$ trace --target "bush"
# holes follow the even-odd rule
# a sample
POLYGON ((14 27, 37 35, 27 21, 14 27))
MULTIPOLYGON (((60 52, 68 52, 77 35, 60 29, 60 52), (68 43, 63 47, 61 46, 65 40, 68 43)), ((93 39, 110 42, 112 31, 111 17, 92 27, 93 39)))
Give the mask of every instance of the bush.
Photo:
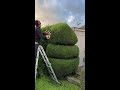
POLYGON ((75 45, 71 46, 58 45, 48 44, 47 49, 46 47, 46 52, 47 56, 53 58, 66 59, 73 58, 77 58, 79 54, 79 50, 78 46, 75 45))
MULTIPOLYGON (((50 61, 57 77, 63 77, 69 74, 74 73, 77 68, 79 64, 79 48, 75 45, 73 44, 76 44, 78 40, 76 35, 72 29, 65 23, 60 23, 50 26, 48 26, 41 28, 44 33, 45 30, 49 30, 51 32, 51 36, 49 40, 44 40, 43 38, 42 43, 42 45, 44 49, 45 50, 48 57, 49 57, 49 61, 50 61), (57 45, 52 45, 55 44, 57 45)), ((41 76, 42 73, 48 75, 49 73, 45 64, 42 58, 40 56, 39 62, 38 71, 38 73, 39 71, 38 76, 41 76)))
MULTIPOLYGON (((42 39, 41 42, 44 49, 46 52, 46 48, 49 42, 50 41, 46 39, 42 39)), ((50 27, 52 26, 46 26, 41 28, 42 32, 45 32, 46 30, 50 31, 50 27)))
POLYGON ((43 60, 41 54, 38 61, 38 63, 37 76, 37 78, 39 78, 44 75, 48 75, 49 73, 47 69, 46 65, 43 60))
POLYGON ((76 35, 72 29, 65 23, 57 23, 59 24, 52 25, 50 29, 51 29, 51 37, 49 41, 50 43, 57 44, 69 45, 73 45, 77 43, 78 40, 76 35))
POLYGON ((78 58, 66 59, 59 59, 53 58, 49 58, 50 61, 52 66, 55 73, 58 78, 63 77, 69 74, 74 73, 75 73, 75 71, 77 68, 79 64, 79 56, 78 58))
POLYGON ((45 52, 48 44, 48 40, 42 39, 41 42, 41 46, 44 48, 45 52))
POLYGON ((41 29, 43 32, 47 30, 49 31, 51 27, 52 26, 44 26, 46 27, 42 27, 41 29))

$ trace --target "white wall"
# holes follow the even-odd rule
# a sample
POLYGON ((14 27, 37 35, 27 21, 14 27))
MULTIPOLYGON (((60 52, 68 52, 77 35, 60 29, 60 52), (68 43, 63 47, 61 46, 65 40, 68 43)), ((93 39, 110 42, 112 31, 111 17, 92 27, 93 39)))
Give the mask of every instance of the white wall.
POLYGON ((85 58, 85 51, 84 53, 85 49, 85 32, 75 31, 76 34, 78 38, 78 42, 76 44, 79 48, 80 52, 79 56, 80 58, 80 62, 79 66, 84 66, 85 64, 83 61, 84 56, 85 58))

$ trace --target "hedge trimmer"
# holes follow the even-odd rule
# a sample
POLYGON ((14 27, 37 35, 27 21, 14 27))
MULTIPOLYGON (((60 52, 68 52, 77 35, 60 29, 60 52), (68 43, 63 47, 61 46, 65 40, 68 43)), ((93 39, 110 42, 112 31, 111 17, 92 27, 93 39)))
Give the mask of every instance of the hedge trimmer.
POLYGON ((46 39, 50 39, 51 32, 47 30, 44 32, 44 34, 46 38, 46 39))

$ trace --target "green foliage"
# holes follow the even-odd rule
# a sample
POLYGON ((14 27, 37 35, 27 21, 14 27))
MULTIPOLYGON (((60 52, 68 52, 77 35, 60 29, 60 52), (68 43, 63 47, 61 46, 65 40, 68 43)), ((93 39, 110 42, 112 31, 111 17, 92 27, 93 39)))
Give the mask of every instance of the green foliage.
MULTIPOLYGON (((42 39, 41 42, 44 49, 46 52, 46 48, 49 42, 50 41, 46 39, 42 39)), ((50 31, 50 27, 52 26, 46 26, 41 28, 42 32, 45 32, 46 30, 50 31)))
POLYGON ((41 29, 43 32, 47 30, 50 31, 51 26, 44 26, 46 27, 42 27, 41 29))
POLYGON ((59 24, 52 25, 50 29, 51 29, 51 37, 49 41, 50 43, 57 44, 69 45, 73 45, 77 43, 78 40, 76 35, 72 29, 65 23, 57 23, 59 24))
POLYGON ((35 89, 36 90, 81 90, 80 87, 76 86, 77 85, 72 84, 66 80, 65 79, 63 80, 58 80, 63 84, 60 85, 53 83, 49 77, 48 76, 45 76, 41 77, 41 78, 36 80, 35 89))
POLYGON ((52 65, 54 71, 57 76, 58 77, 62 77, 72 73, 75 73, 75 71, 77 68, 79 64, 79 57, 77 58, 67 59, 63 59, 49 58, 49 59, 52 65))
MULTIPOLYGON (((43 27, 41 29, 43 33, 44 31, 49 30, 51 32, 51 36, 49 40, 47 40, 43 39, 42 41, 42 45, 47 54, 47 57, 48 55, 50 61, 52 64, 52 66, 58 78, 59 77, 63 77, 69 74, 74 73, 79 63, 79 57, 78 59, 79 53, 79 48, 75 45, 73 44, 76 44, 78 40, 76 35, 72 29, 65 23, 59 23, 54 25, 43 27), (52 45, 55 44, 57 45, 52 45)), ((41 76, 42 72, 44 74, 49 74, 49 73, 44 62, 42 58, 39 59, 38 73, 39 71, 38 76, 38 77, 41 76)))
POLYGON ((38 65, 37 74, 37 78, 39 78, 43 76, 44 75, 49 75, 49 73, 45 64, 43 60, 41 54, 40 57, 38 61, 38 65))
POLYGON ((47 46, 48 44, 48 40, 42 39, 41 42, 41 44, 45 51, 46 51, 47 46))
POLYGON ((48 44, 46 51, 47 56, 53 58, 66 59, 73 58, 77 58, 79 54, 79 50, 78 46, 75 45, 71 46, 58 45, 48 44))

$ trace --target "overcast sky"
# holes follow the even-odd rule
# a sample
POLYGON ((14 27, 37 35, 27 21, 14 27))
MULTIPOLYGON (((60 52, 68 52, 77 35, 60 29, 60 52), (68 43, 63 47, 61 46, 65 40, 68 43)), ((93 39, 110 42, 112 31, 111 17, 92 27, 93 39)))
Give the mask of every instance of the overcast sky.
POLYGON ((76 26, 77 26, 77 23, 81 23, 82 24, 77 27, 79 27, 83 25, 85 25, 85 0, 35 0, 35 19, 37 19, 41 21, 43 27, 44 26, 49 24, 50 25, 61 22, 65 22, 71 26, 71 27, 76 26))

